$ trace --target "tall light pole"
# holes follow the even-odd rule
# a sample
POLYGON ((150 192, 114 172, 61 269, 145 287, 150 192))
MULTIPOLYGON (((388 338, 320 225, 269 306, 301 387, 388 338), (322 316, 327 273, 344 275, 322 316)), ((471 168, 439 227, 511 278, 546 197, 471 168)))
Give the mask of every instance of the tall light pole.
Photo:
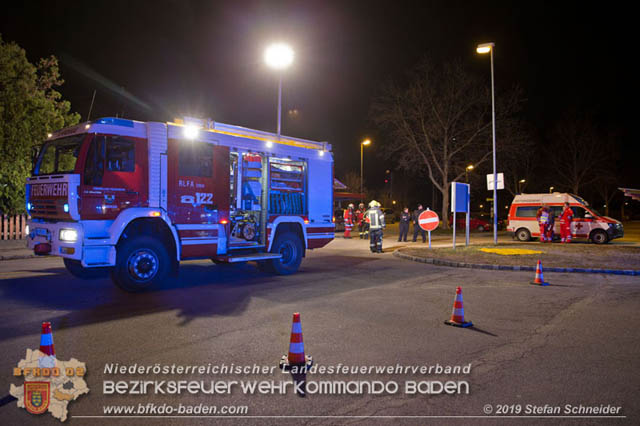
POLYGON ((474 169, 474 165, 470 164, 472 165, 468 165, 465 170, 465 183, 468 183, 468 172, 473 170, 474 169))
POLYGON ((491 42, 477 45, 477 53, 482 54, 490 53, 491 69, 491 83, 492 105, 492 124, 493 142, 492 146, 493 156, 493 226, 494 244, 497 244, 497 183, 496 160, 496 138, 495 115, 495 106, 494 83, 494 74, 493 51, 496 43, 491 42))
POLYGON ((366 139, 360 143, 361 151, 361 162, 360 185, 360 192, 362 198, 363 188, 363 150, 364 146, 367 146, 371 144, 371 140, 370 139, 366 139))
POLYGON ((522 179, 517 183, 519 183, 518 188, 519 189, 518 193, 522 194, 522 184, 526 183, 526 179, 522 179))
POLYGON ((293 61, 294 53, 289 45, 282 43, 276 43, 271 45, 265 50, 264 59, 267 65, 275 70, 279 71, 278 102, 277 117, 277 136, 280 140, 281 132, 281 120, 282 98, 282 79, 283 71, 290 66, 293 61))

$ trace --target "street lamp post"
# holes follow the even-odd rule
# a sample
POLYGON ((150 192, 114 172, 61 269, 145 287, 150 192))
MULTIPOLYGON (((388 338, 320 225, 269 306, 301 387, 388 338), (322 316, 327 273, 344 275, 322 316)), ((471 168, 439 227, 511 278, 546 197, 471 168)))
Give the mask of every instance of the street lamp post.
POLYGON ((522 192, 522 183, 523 185, 526 181, 526 179, 521 179, 520 181, 519 179, 518 186, 518 193, 521 194, 522 192))
POLYGON ((465 183, 468 183, 468 172, 473 170, 474 169, 474 165, 470 164, 472 165, 468 165, 465 170, 465 183))
POLYGON ((277 120, 277 138, 280 139, 281 133, 282 86, 282 75, 284 70, 290 66, 293 61, 294 53, 291 47, 283 43, 276 43, 271 45, 265 50, 264 59, 267 65, 272 68, 279 71, 278 99, 277 120))
POLYGON ((497 183, 496 160, 496 138, 495 115, 495 106, 494 83, 494 74, 493 51, 496 43, 491 42, 477 45, 477 53, 483 54, 490 53, 491 69, 491 83, 492 105, 492 123, 493 143, 492 145, 493 157, 493 223, 494 244, 497 244, 497 183))
MULTIPOLYGON (((360 190, 361 198, 362 198, 363 188, 363 150, 364 146, 367 146, 371 144, 371 140, 369 139, 364 139, 366 140, 362 141, 360 145, 361 149, 360 163, 361 167, 360 180, 360 190)), ((360 200, 363 201, 362 199, 360 200)))

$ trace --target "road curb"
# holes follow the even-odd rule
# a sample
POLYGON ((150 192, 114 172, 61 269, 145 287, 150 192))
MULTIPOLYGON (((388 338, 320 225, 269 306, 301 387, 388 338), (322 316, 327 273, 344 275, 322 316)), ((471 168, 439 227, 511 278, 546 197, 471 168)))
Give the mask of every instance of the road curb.
POLYGON ((45 256, 40 256, 33 254, 26 254, 24 255, 9 255, 3 256, 5 255, 0 255, 0 261, 13 260, 26 259, 39 257, 43 257, 45 256))
MULTIPOLYGON (((393 252, 394 256, 403 259, 421 263, 431 264, 439 266, 457 267, 466 268, 511 271, 535 271, 536 268, 532 266, 520 266, 502 265, 480 264, 461 262, 457 262, 440 259, 414 256, 403 253, 398 249, 393 252)), ((608 269, 586 268, 571 268, 545 267, 543 271, 548 272, 575 273, 591 273, 621 275, 628 275, 633 276, 640 275, 640 270, 622 270, 608 269)))

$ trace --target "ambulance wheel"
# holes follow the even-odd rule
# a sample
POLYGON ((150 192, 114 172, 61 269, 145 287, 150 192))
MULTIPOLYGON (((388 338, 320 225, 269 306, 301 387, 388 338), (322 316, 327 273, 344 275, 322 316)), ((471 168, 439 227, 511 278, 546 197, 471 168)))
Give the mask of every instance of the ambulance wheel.
POLYGON ((520 241, 529 241, 531 238, 531 234, 528 229, 524 228, 521 228, 516 231, 516 238, 520 241))
POLYGON ((590 237, 591 241, 596 244, 603 244, 607 243, 609 239, 607 234, 605 231, 601 230, 595 230, 591 233, 590 237))
POLYGON ((130 292, 140 292, 146 290, 155 285, 160 283, 169 275, 170 269, 170 259, 167 251, 161 242, 153 238, 141 236, 124 241, 117 249, 116 265, 111 272, 111 277, 114 283, 123 290, 130 292))
POLYGON ((102 267, 98 267, 92 268, 83 267, 80 261, 78 260, 63 258, 64 265, 68 272, 75 277, 86 280, 104 278, 108 277, 109 268, 102 267))
POLYGON ((279 275, 287 275, 295 273, 298 270, 302 260, 303 248, 301 240, 295 233, 287 232, 282 234, 278 235, 272 246, 271 252, 280 254, 283 256, 279 259, 274 259, 269 261, 270 264, 268 268, 273 270, 273 272, 279 275))

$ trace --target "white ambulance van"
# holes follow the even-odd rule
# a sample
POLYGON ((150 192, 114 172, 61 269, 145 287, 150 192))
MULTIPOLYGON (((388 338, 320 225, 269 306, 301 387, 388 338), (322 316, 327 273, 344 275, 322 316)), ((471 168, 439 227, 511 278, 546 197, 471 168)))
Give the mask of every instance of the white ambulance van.
POLYGON ((524 194, 516 195, 509 210, 507 230, 514 238, 520 241, 528 241, 541 235, 536 217, 537 212, 543 202, 550 208, 552 213, 556 218, 553 232, 556 236, 560 235, 560 217, 562 213, 564 203, 569 202, 574 214, 571 226, 571 232, 573 239, 589 240, 597 244, 604 244, 615 238, 621 238, 624 234, 623 225, 617 220, 601 215, 580 197, 572 194, 555 192, 547 194, 524 194))

